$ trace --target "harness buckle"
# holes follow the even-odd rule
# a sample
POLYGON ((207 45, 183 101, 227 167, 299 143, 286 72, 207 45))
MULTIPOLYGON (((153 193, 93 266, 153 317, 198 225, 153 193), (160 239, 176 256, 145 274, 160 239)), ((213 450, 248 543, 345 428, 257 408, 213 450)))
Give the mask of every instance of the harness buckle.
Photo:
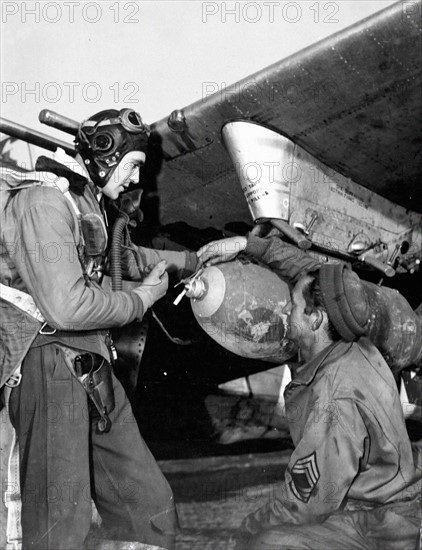
POLYGON ((57 331, 57 329, 50 327, 50 331, 44 331, 44 328, 48 326, 48 322, 44 322, 40 329, 39 330, 39 334, 44 335, 54 335, 57 331))
POLYGON ((14 375, 13 373, 5 383, 6 386, 10 388, 14 388, 18 386, 21 383, 22 375, 21 373, 16 374, 16 372, 14 375))

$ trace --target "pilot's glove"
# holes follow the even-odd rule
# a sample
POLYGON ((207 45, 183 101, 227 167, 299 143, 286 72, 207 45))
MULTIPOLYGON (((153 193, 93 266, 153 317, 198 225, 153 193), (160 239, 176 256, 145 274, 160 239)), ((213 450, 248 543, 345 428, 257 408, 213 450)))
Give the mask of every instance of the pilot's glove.
POLYGON ((236 236, 217 241, 213 241, 202 247, 197 251, 198 261, 197 269, 203 265, 208 266, 223 262, 226 262, 234 259, 241 251, 245 250, 247 243, 247 238, 244 236, 236 236))
POLYGON ((166 269, 167 264, 165 260, 160 260, 150 271, 143 281, 141 285, 132 290, 139 296, 143 303, 145 311, 166 294, 168 286, 168 276, 166 269))

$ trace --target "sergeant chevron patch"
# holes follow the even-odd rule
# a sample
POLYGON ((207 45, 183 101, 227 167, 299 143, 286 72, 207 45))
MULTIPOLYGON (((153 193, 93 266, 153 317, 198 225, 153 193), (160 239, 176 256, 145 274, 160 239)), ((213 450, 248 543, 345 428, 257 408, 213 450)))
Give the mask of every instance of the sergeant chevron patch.
POLYGON ((313 490, 317 483, 320 477, 317 462, 316 454, 314 451, 313 453, 296 461, 291 471, 292 480, 289 485, 294 495, 300 500, 306 503, 309 499, 313 490))

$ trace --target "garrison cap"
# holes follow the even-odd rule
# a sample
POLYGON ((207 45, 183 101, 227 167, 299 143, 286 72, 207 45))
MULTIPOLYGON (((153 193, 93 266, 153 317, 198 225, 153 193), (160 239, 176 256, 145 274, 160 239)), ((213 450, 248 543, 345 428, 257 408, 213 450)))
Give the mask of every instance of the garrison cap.
POLYGON ((345 263, 326 263, 319 267, 319 278, 323 301, 328 317, 339 334, 345 341, 353 341, 366 334, 368 330, 369 312, 369 305, 365 288, 357 274, 345 263))

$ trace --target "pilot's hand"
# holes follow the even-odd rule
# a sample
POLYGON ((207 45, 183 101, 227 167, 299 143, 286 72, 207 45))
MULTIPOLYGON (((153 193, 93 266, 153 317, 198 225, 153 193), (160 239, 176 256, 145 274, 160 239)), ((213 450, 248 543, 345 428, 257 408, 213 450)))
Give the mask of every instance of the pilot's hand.
POLYGON ((168 276, 166 269, 167 264, 165 260, 160 260, 153 268, 149 270, 149 274, 145 278, 141 284, 141 285, 132 290, 141 298, 145 311, 166 294, 168 287, 168 276))
POLYGON ((236 236, 217 241, 213 241, 202 247, 197 251, 198 263, 197 268, 204 266, 208 266, 223 262, 227 262, 234 259, 241 251, 245 250, 247 243, 247 238, 243 236, 236 236))
POLYGON ((148 264, 147 266, 142 269, 144 278, 151 273, 154 268, 157 264, 148 264))

